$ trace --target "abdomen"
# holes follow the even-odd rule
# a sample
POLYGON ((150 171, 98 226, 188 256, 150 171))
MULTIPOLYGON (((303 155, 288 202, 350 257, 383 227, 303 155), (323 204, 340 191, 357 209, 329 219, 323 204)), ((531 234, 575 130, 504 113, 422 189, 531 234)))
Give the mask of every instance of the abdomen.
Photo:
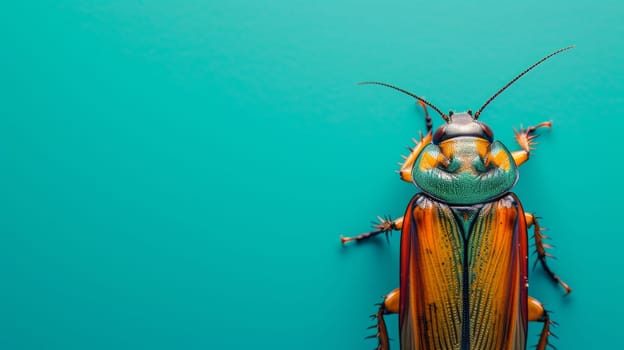
POLYGON ((400 327, 401 349, 454 349, 458 350, 507 349, 525 349, 527 309, 527 242, 524 212, 515 194, 509 194, 497 200, 478 206, 464 207, 453 207, 430 198, 423 194, 417 194, 410 203, 405 215, 401 243, 401 278, 400 327))

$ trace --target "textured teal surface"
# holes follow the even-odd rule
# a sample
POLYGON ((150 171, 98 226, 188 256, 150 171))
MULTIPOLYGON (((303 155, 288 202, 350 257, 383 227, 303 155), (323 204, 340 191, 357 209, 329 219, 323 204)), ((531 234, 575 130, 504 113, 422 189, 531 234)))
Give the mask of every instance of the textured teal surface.
POLYGON ((531 276, 531 293, 556 312, 558 349, 624 349, 621 333, 624 230, 621 223, 621 146, 624 67, 624 4, 620 1, 526 1, 520 2, 400 1, 388 3, 369 1, 80 1, 8 2, 0 10, 0 332, 0 349, 373 349, 373 340, 363 340, 378 298, 398 285, 398 237, 341 248, 338 234, 366 231, 372 218, 380 214, 401 215, 415 189, 393 173, 404 147, 425 126, 420 113, 410 98, 380 87, 356 86, 357 81, 378 80, 394 83, 427 98, 445 110, 475 109, 514 75, 549 52, 574 43, 578 48, 552 59, 522 79, 488 107, 480 119, 492 126, 496 137, 513 149, 512 126, 530 125, 552 118, 554 129, 542 135, 535 156, 523 167, 516 190, 527 209, 541 216, 556 244, 554 267, 575 289, 566 299, 539 268, 531 276))

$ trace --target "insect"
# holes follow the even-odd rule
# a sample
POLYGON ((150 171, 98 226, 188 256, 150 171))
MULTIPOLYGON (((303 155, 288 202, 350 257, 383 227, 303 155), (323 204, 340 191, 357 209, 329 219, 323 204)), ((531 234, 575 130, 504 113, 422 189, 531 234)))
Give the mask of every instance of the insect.
POLYGON ((384 297, 374 316, 376 334, 369 337, 378 339, 377 349, 389 350, 389 339, 384 314, 399 313, 399 340, 401 350, 424 349, 492 350, 511 349, 527 349, 527 321, 543 322, 537 350, 543 350, 548 346, 553 322, 541 303, 528 295, 528 229, 533 229, 536 258, 534 266, 539 262, 550 278, 561 286, 567 295, 572 289, 556 275, 547 263, 549 245, 536 216, 525 211, 517 195, 511 191, 519 176, 518 168, 528 160, 534 147, 538 129, 551 128, 551 121, 515 131, 515 138, 521 149, 512 152, 502 143, 494 140, 493 132, 486 124, 478 120, 486 106, 521 77, 546 60, 571 48, 571 46, 556 51, 541 59, 518 75, 490 97, 475 114, 471 111, 445 114, 427 100, 395 86, 380 82, 362 82, 388 87, 413 97, 423 109, 428 133, 414 141, 416 145, 404 159, 398 172, 402 180, 413 183, 420 191, 410 201, 403 217, 395 219, 378 217, 374 230, 354 237, 341 237, 342 243, 365 240, 383 233, 387 236, 392 230, 401 230, 400 257, 400 286, 384 297), (427 106, 436 111, 446 122, 434 132, 427 106))

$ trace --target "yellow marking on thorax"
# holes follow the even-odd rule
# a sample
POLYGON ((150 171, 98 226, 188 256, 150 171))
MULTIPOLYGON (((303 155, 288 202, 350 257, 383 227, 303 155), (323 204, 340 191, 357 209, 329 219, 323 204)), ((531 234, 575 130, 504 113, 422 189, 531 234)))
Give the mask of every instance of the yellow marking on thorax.
POLYGON ((459 160, 461 165, 460 171, 473 171, 473 164, 476 159, 479 158, 483 159, 488 152, 490 142, 484 139, 473 137, 460 137, 447 140, 439 144, 442 153, 446 158, 451 159, 455 158, 459 160))
POLYGON ((499 168, 505 171, 509 171, 511 167, 510 159, 507 153, 501 150, 496 153, 489 153, 484 164, 489 167, 490 163, 499 168))
POLYGON ((441 153, 436 156, 434 156, 430 153, 425 152, 422 157, 419 165, 419 169, 420 171, 424 171, 429 170, 435 168, 441 163, 448 165, 448 159, 442 154, 441 153))

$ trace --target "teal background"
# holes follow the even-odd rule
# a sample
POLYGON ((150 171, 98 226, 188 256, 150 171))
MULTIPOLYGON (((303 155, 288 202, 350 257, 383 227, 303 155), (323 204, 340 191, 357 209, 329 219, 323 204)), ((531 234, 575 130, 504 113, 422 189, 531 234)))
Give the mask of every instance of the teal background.
MULTIPOLYGON (((540 137, 537 152, 521 170, 521 178, 515 189, 527 209, 541 216, 556 245, 553 267, 575 290, 565 299, 539 268, 531 275, 531 293, 554 311, 558 349, 621 349, 622 286, 621 149, 624 61, 622 1, 527 1, 521 2, 481 1, 471 4, 459 1, 193 1, 83 1, 7 2, 0 13, 0 287, 0 349, 368 349, 376 344, 363 338, 380 296, 398 286, 398 236, 341 248, 339 234, 364 232, 377 214, 400 216, 416 188, 400 181, 393 171, 411 138, 424 128, 423 117, 410 98, 380 87, 359 87, 354 83, 365 80, 387 81, 426 97, 444 110, 476 109, 509 79, 547 53, 573 43, 578 47, 537 68, 498 98, 481 115, 502 142, 514 146, 512 127, 553 119, 554 128, 540 137)), ((392 332, 396 332, 396 317, 391 317, 392 332)), ((539 327, 533 325, 531 343, 539 327)))

